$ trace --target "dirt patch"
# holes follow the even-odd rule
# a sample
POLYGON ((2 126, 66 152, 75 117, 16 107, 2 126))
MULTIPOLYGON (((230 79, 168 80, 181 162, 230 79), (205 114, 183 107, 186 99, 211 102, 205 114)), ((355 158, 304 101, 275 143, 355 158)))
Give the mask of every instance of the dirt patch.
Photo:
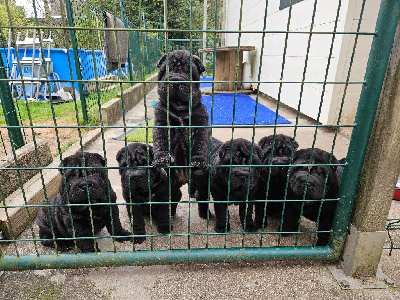
MULTIPOLYGON (((62 152, 69 148, 72 144, 80 140, 79 130, 83 136, 89 129, 77 128, 59 128, 61 127, 74 125, 75 124, 62 123, 58 123, 56 129, 53 122, 47 122, 45 123, 39 125, 42 126, 52 126, 49 128, 34 128, 33 131, 36 139, 37 138, 43 139, 47 141, 53 156, 57 156, 60 150, 62 152)), ((7 129, 1 127, 0 132, 0 159, 8 155, 12 154, 11 145, 7 129)), ((32 129, 28 128, 23 128, 22 131, 25 143, 29 143, 33 140, 32 135, 32 129)))

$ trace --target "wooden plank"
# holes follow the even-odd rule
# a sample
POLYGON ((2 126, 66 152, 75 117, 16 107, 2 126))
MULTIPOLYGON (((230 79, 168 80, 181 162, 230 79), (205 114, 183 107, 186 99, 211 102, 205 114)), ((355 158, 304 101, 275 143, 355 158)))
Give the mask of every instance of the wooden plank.
MULTIPOLYGON (((217 47, 216 50, 218 52, 224 52, 237 51, 238 46, 228 46, 226 47, 217 47)), ((255 46, 240 46, 240 51, 251 51, 255 50, 255 46)), ((200 53, 213 52, 214 50, 214 48, 205 48, 203 49, 199 49, 198 52, 200 53)))

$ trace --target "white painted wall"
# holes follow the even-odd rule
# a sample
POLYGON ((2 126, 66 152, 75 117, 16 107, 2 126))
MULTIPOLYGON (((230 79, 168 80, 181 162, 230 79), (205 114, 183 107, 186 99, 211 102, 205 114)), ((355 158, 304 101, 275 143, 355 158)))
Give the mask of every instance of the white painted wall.
MULTIPOLYGON (((333 34, 314 34, 311 38, 305 81, 312 82, 323 82, 326 76, 326 81, 344 80, 345 64, 351 54, 350 49, 352 39, 345 35, 336 35, 333 44, 330 61, 329 56, 333 34), (339 69, 341 76, 337 76, 339 69)), ((344 89, 338 90, 335 85, 328 84, 304 83, 301 99, 300 111, 324 124, 335 123, 335 115, 338 111, 338 101, 344 89), (322 105, 320 110, 321 99, 322 105)), ((286 33, 271 33, 265 35, 264 44, 264 49, 262 54, 261 81, 279 82, 281 78, 286 33)), ((302 81, 306 58, 309 34, 290 33, 288 37, 282 81, 302 81)), ((301 84, 283 83, 280 94, 280 83, 262 83, 260 87, 260 91, 297 110, 300 102, 301 84)), ((315 14, 313 31, 330 32, 334 30, 339 0, 318 0, 315 14)), ((245 0, 243 5, 241 30, 263 30, 266 0, 245 0)), ((292 6, 289 30, 293 32, 306 31, 310 30, 314 5, 314 0, 305 0, 292 6)), ((358 20, 361 0, 341 0, 336 31, 354 30, 354 24, 358 20)), ((279 0, 269 0, 267 9, 266 30, 279 31, 286 31, 289 18, 289 8, 279 10, 279 0)), ((259 71, 262 42, 262 33, 241 33, 240 44, 256 46, 256 50, 243 55, 252 63, 252 80, 257 80, 259 71)), ((226 11, 225 30, 239 30, 240 0, 226 0, 226 11)), ((367 0, 366 12, 363 19, 364 31, 373 31, 380 0, 367 0)), ((361 55, 361 59, 365 60, 369 51, 371 38, 362 38, 358 47, 363 50, 356 55, 361 55)), ((362 81, 365 71, 365 64, 354 66, 352 80, 362 81)), ((226 46, 233 46, 238 44, 238 33, 226 33, 224 37, 226 46)), ((354 105, 354 89, 352 85, 352 102, 354 105)))

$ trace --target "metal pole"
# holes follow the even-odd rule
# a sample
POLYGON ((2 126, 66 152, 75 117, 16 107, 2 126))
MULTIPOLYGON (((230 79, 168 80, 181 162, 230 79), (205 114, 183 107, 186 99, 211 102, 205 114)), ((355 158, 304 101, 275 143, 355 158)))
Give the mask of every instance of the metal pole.
MULTIPOLYGON (((150 73, 150 66, 148 50, 147 33, 144 33, 145 50, 146 56, 147 73, 147 74, 150 73)), ((143 24, 144 27, 142 28, 146 29, 146 23, 145 14, 146 13, 142 12, 143 24)))
MULTIPOLYGON (((206 30, 207 28, 207 0, 204 0, 203 15, 203 30, 206 30)), ((207 35, 205 31, 203 31, 203 41, 202 48, 206 48, 207 42, 207 35)), ((205 56, 202 52, 201 57, 202 60, 204 65, 206 65, 205 58, 205 56)), ((217 14, 217 10, 215 13, 217 14)))
MULTIPOLYGON (((132 61, 131 53, 128 47, 128 64, 129 80, 132 81, 133 81, 132 61)), ((126 28, 129 28, 128 20, 125 18, 124 11, 123 0, 120 0, 121 16, 121 18, 126 28)), ((128 46, 129 48, 130 35, 131 37, 131 32, 128 32, 128 46)))
POLYGON ((72 29, 69 29, 75 64, 75 68, 78 81, 79 79, 78 86, 80 97, 82 108, 82 112, 84 123, 87 123, 88 121, 87 109, 85 93, 82 81, 81 67, 80 64, 78 51, 77 46, 77 41, 76 36, 74 28, 73 30, 74 24, 72 14, 72 10, 70 2, 70 0, 65 0, 66 8, 66 13, 67 17, 68 25, 72 29))
MULTIPOLYGON (((3 110, 4 115, 7 126, 14 126, 10 128, 7 128, 10 139, 16 149, 20 148, 24 145, 24 141, 20 127, 18 129, 19 123, 16 111, 10 89, 8 82, 4 80, 0 81, 0 89, 1 103, 3 110)), ((0 79, 8 79, 7 78, 6 71, 2 57, 0 56, 0 79)))
POLYGON ((112 253, 114 252, 100 252, 95 255, 92 253, 69 254, 49 255, 23 255, 18 257, 9 255, 0 259, 0 269, 5 271, 29 269, 64 268, 75 268, 94 267, 98 266, 105 267, 109 266, 161 264, 191 262, 252 261, 256 261, 268 259, 288 259, 296 256, 297 259, 328 259, 332 257, 332 251, 327 247, 277 247, 266 250, 258 247, 256 248, 234 248, 226 249, 222 248, 202 249, 180 249, 151 251, 145 250, 133 252, 131 251, 112 253))

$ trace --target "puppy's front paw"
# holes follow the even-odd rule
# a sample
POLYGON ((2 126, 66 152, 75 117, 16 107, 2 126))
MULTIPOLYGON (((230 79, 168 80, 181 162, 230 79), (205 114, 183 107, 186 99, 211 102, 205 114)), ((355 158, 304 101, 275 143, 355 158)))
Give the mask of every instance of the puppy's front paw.
POLYGON ((138 237, 134 237, 134 244, 142 244, 146 239, 146 237, 142 237, 140 236, 138 237))
POLYGON ((166 167, 168 164, 169 163, 168 158, 167 156, 163 156, 161 157, 155 158, 152 163, 152 167, 153 166, 157 168, 159 168, 166 167))
MULTIPOLYGON (((258 229, 262 229, 263 225, 263 220, 261 219, 257 219, 257 217, 254 223, 256 228, 258 229)), ((264 229, 267 228, 268 223, 266 219, 265 220, 264 225, 264 229)))
MULTIPOLYGON (((168 225, 166 226, 158 226, 158 232, 161 234, 166 234, 170 233, 170 226, 168 225)), ((173 229, 173 227, 171 223, 171 232, 173 229)))
POLYGON ((206 218, 211 216, 211 212, 208 208, 206 204, 204 207, 199 204, 198 211, 199 217, 203 219, 208 219, 206 218))
POLYGON ((282 230, 278 227, 278 231, 282 231, 281 236, 286 237, 287 237, 293 234, 293 232, 296 232, 297 230, 297 228, 291 228, 283 226, 282 229, 282 230))
MULTIPOLYGON (((159 168, 161 168, 165 167, 169 165, 169 158, 168 154, 166 155, 162 155, 154 157, 152 164, 152 166, 159 168)), ((170 157, 171 164, 173 164, 175 160, 173 156, 170 157)))
POLYGON ((194 174, 198 175, 202 175, 207 169, 207 164, 203 157, 199 156, 193 156, 191 160, 191 166, 195 167, 193 169, 194 174))
POLYGON ((122 231, 115 235, 122 236, 122 237, 115 238, 115 240, 119 242, 130 241, 132 239, 131 236, 131 232, 128 231, 124 229, 122 231))
POLYGON ((214 228, 217 233, 221 233, 230 232, 230 225, 228 222, 227 226, 223 225, 224 226, 217 225, 214 227, 216 228, 214 228))
POLYGON ((242 228, 247 232, 255 232, 257 231, 257 227, 252 223, 248 223, 250 224, 246 224, 245 228, 242 228))

